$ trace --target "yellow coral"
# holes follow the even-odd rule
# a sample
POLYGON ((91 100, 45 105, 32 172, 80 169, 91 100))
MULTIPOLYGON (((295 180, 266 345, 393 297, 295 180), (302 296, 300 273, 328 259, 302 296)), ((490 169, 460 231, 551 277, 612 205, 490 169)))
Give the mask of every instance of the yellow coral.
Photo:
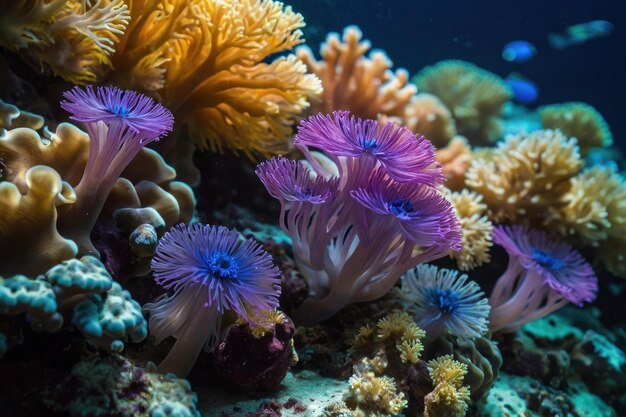
POLYGON ((466 172, 469 167, 472 156, 470 147, 465 138, 460 136, 456 136, 450 141, 446 147, 438 149, 436 155, 436 161, 442 165, 442 172, 446 180, 445 186, 452 190, 459 190, 463 188, 465 184, 465 176, 466 172))
POLYGON ((446 146, 449 142, 457 133, 454 120, 450 111, 441 100, 431 94, 425 93, 421 93, 412 98, 410 102, 407 106, 403 117, 405 126, 415 133, 422 135, 429 139, 437 148, 446 146))
POLYGON ((102 73, 102 67, 110 64, 108 55, 112 53, 130 18, 128 7, 123 0, 72 0, 47 2, 36 0, 22 0, 0 9, 0 14, 7 22, 0 31, 0 44, 10 49, 19 49, 28 48, 27 52, 50 67, 54 73, 75 84, 81 84, 95 82, 98 75, 102 73))
POLYGON ((511 93, 506 83, 497 76, 470 63, 454 60, 447 60, 425 68, 416 76, 415 81, 421 91, 435 95, 450 109, 456 122, 456 127, 459 133, 469 138, 472 143, 487 143, 495 141, 500 135, 501 130, 499 116, 505 103, 511 98, 511 93))
POLYGON ((322 92, 320 82, 314 75, 307 74, 305 65, 292 55, 267 61, 269 56, 289 49, 302 42, 300 29, 304 24, 302 16, 280 2, 268 0, 171 0, 160 2, 145 0, 131 0, 130 5, 131 21, 112 59, 115 70, 108 77, 119 85, 143 91, 156 96, 175 114, 177 123, 186 125, 190 136, 197 146, 221 152, 226 148, 243 152, 252 159, 257 153, 265 157, 288 150, 288 139, 303 110, 308 107, 309 98, 322 92))
POLYGON ((527 222, 537 222, 543 219, 550 208, 565 205, 564 196, 571 186, 569 179, 577 174, 582 164, 575 138, 566 139, 559 131, 543 130, 524 135, 510 136, 487 158, 473 159, 466 175, 466 184, 472 189, 482 195, 490 211, 491 218, 496 221, 527 222))
POLYGON ((558 104, 541 107, 539 111, 540 116, 543 127, 547 129, 559 129, 565 136, 572 136, 577 138, 581 153, 584 157, 588 154, 591 148, 610 146, 613 141, 609 126, 601 115, 596 109, 585 103, 574 102, 570 103, 558 104))
POLYGON ((284 323, 288 320, 284 313, 276 309, 272 310, 265 310, 257 312, 252 309, 248 309, 251 321, 249 322, 239 317, 237 319, 236 324, 242 324, 247 323, 249 324, 251 333, 253 337, 259 339, 267 334, 272 332, 275 326, 284 323))
POLYGON ((434 390, 425 397, 424 417, 460 417, 465 416, 470 398, 470 394, 469 387, 462 385, 467 371, 467 365, 454 360, 451 355, 445 355, 428 362, 428 370, 434 385, 434 390))
POLYGON ((416 325, 409 313, 397 311, 390 313, 378 321, 377 326, 377 338, 382 341, 398 341, 398 342, 422 339, 425 337, 425 332, 416 325))
POLYGON ((402 363, 417 363, 420 357, 421 353, 424 348, 420 340, 403 340, 401 344, 395 345, 400 353, 400 358, 402 363))
POLYGON ((373 372, 369 372, 358 373, 352 376, 349 381, 350 387, 350 391, 345 401, 348 408, 354 411, 356 410, 364 416, 386 416, 399 414, 408 406, 403 392, 398 392, 393 379, 386 376, 376 376, 373 372))
POLYGON ((460 270, 466 271, 489 262, 490 260, 490 249, 492 245, 492 241, 491 234, 493 230, 493 225, 487 216, 487 206, 483 202, 483 197, 477 193, 466 189, 459 192, 454 192, 450 193, 446 196, 454 208, 460 221, 463 238, 463 246, 461 250, 457 252, 450 252, 450 257, 456 260, 460 270))

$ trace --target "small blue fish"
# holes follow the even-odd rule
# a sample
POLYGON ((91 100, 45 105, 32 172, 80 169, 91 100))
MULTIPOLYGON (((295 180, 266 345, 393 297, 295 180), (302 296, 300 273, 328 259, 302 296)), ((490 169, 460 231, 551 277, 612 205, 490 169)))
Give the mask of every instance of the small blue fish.
POLYGON ((535 83, 516 73, 513 73, 505 78, 505 81, 512 90, 515 101, 525 104, 533 103, 538 98, 539 92, 538 88, 535 83))
POLYGON ((505 61, 512 62, 526 62, 532 59, 535 55, 537 51, 534 45, 526 41, 522 40, 517 40, 507 43, 504 47, 502 53, 502 57, 505 61))
POLYGON ((548 36, 549 43, 553 48, 561 50, 573 45, 581 44, 591 40, 607 36, 611 34, 614 29, 614 25, 608 21, 602 20, 596 20, 587 22, 567 27, 564 33, 550 33, 548 36))

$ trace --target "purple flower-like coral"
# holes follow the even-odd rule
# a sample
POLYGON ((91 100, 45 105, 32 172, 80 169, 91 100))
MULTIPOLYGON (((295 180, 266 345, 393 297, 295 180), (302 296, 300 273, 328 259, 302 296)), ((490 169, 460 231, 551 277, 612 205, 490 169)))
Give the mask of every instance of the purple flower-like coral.
POLYGON ((80 253, 97 253, 91 242, 85 240, 95 223, 109 194, 122 172, 145 145, 158 139, 172 130, 174 120, 171 112, 149 97, 133 91, 122 90, 114 87, 97 87, 87 86, 85 90, 76 87, 64 93, 65 101, 61 101, 61 107, 72 114, 71 119, 85 123, 90 139, 89 157, 82 178, 75 188, 76 196, 76 203, 68 206, 73 215, 66 215, 67 224, 60 225, 72 239, 78 244, 80 253))
POLYGON ((143 308, 150 314, 149 328, 158 343, 170 335, 177 339, 173 348, 158 368, 163 373, 171 372, 183 377, 190 371, 203 347, 207 351, 212 351, 219 336, 223 314, 230 310, 247 321, 251 321, 251 313, 258 315, 262 311, 277 308, 280 291, 279 269, 273 265, 271 256, 263 250, 259 244, 252 240, 244 240, 238 232, 221 227, 198 224, 188 226, 181 224, 171 229, 160 241, 152 263, 155 281, 169 292, 152 303, 146 304, 143 308))
POLYGON ((506 271, 497 281, 488 300, 491 306, 490 327, 491 331, 513 331, 524 324, 547 315, 570 302, 578 306, 595 299, 597 292, 597 278, 590 264, 574 249, 568 244, 552 240, 545 232, 516 226, 499 226, 493 233, 494 242, 504 247, 510 257, 506 271))
POLYGON ((450 249, 458 250, 461 246, 460 226, 450 204, 435 187, 443 182, 440 166, 436 163, 434 147, 424 137, 417 137, 407 129, 396 125, 352 117, 346 112, 336 112, 331 115, 318 115, 301 122, 294 144, 306 156, 306 162, 295 162, 279 157, 258 165, 257 174, 270 194, 281 202, 280 225, 291 238, 295 260, 309 287, 310 297, 291 315, 297 323, 311 323, 325 320, 350 303, 377 299, 390 290, 404 272, 418 264, 445 256, 450 249))

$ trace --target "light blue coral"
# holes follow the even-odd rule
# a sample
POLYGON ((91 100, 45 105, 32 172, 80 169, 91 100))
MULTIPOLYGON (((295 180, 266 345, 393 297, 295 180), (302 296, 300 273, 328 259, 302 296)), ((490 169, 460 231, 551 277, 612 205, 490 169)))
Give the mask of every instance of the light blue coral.
POLYGON ((45 278, 54 288, 60 303, 63 304, 63 299, 80 294, 102 293, 108 291, 112 286, 113 281, 110 275, 100 260, 92 256, 84 256, 79 259, 71 259, 63 262, 53 267, 45 273, 45 278))
POLYGON ((75 306, 72 323, 83 333, 88 340, 97 345, 106 349, 119 352, 124 348, 124 341, 130 338, 134 342, 139 342, 147 337, 147 323, 141 313, 141 306, 133 300, 129 292, 125 290, 117 283, 113 282, 111 289, 104 294, 92 294, 75 306))

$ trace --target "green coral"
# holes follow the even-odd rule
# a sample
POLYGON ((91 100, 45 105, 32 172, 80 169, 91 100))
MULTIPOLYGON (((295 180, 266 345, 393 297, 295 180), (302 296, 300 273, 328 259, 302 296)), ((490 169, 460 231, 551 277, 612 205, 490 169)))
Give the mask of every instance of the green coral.
POLYGON ((121 351, 124 346, 123 341, 129 338, 136 343, 142 340, 147 336, 147 323, 141 312, 141 306, 131 298, 130 293, 122 288, 118 283, 114 282, 110 290, 104 294, 92 294, 75 306, 74 311, 73 323, 85 336, 91 342, 99 346, 112 351, 121 351))

